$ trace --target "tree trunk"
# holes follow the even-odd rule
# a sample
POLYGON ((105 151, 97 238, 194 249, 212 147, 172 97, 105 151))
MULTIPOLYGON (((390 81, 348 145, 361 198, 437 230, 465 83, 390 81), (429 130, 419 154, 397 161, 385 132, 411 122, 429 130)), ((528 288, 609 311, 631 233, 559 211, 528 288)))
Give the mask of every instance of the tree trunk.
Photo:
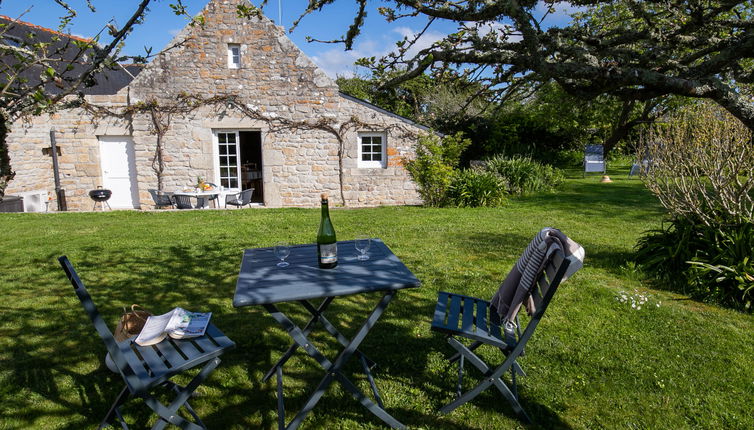
POLYGON ((604 156, 607 157, 611 150, 630 133, 633 128, 640 124, 653 122, 658 115, 652 112, 658 104, 653 100, 644 101, 644 105, 640 116, 630 120, 628 120, 631 111, 634 105, 634 101, 628 101, 624 102, 623 108, 620 116, 610 135, 606 140, 604 144, 604 156))
POLYGON ((7 140, 8 130, 10 125, 8 116, 4 110, 0 108, 0 201, 3 199, 7 185, 12 180, 15 175, 11 168, 7 140))

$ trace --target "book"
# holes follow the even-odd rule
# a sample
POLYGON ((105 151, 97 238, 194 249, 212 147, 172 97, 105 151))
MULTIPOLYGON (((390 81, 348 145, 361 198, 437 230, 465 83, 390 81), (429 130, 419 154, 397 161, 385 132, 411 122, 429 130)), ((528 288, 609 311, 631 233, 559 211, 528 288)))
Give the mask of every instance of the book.
POLYGON ((205 332, 211 316, 211 312, 207 313, 190 312, 180 307, 176 307, 171 311, 165 314, 154 316, 149 316, 143 328, 134 341, 136 343, 141 346, 145 346, 157 344, 169 336, 175 339, 182 339, 202 336, 205 332))

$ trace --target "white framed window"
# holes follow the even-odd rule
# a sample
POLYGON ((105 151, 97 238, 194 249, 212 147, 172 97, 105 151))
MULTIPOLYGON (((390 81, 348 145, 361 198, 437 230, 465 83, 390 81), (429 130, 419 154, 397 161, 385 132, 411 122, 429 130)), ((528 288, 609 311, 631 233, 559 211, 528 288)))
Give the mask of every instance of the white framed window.
POLYGON ((358 134, 359 141, 358 156, 358 168, 384 168, 386 165, 386 133, 382 132, 364 132, 358 134))
POLYGON ((218 161, 219 171, 217 176, 219 179, 219 185, 229 189, 239 189, 239 174, 240 170, 239 159, 239 138, 237 130, 227 132, 216 132, 218 153, 218 161))
POLYGON ((241 48, 240 44, 228 44, 228 67, 231 69, 236 69, 240 68, 241 60, 241 48))

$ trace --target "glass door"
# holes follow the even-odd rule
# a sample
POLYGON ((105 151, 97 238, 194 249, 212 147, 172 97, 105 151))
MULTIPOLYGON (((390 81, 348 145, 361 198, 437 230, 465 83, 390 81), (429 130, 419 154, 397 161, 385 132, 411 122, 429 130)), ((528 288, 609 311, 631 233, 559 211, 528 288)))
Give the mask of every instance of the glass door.
POLYGON ((228 189, 239 189, 239 174, 240 170, 239 149, 239 136, 237 131, 229 131, 227 132, 217 132, 219 164, 219 185, 228 189))

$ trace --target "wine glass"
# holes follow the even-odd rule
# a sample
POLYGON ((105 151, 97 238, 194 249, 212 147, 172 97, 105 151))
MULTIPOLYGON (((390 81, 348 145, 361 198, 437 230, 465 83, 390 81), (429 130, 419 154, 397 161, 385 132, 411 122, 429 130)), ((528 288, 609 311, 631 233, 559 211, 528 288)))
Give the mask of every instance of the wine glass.
POLYGON ((275 245, 274 249, 274 253, 281 261, 277 263, 277 267, 283 268, 289 266, 289 263, 284 260, 290 255, 290 248, 288 244, 283 242, 280 242, 275 245))
POLYGON ((354 243, 356 249, 361 254, 356 258, 361 261, 368 260, 370 255, 366 254, 370 247, 371 243, 371 238, 368 236, 358 236, 354 243))

